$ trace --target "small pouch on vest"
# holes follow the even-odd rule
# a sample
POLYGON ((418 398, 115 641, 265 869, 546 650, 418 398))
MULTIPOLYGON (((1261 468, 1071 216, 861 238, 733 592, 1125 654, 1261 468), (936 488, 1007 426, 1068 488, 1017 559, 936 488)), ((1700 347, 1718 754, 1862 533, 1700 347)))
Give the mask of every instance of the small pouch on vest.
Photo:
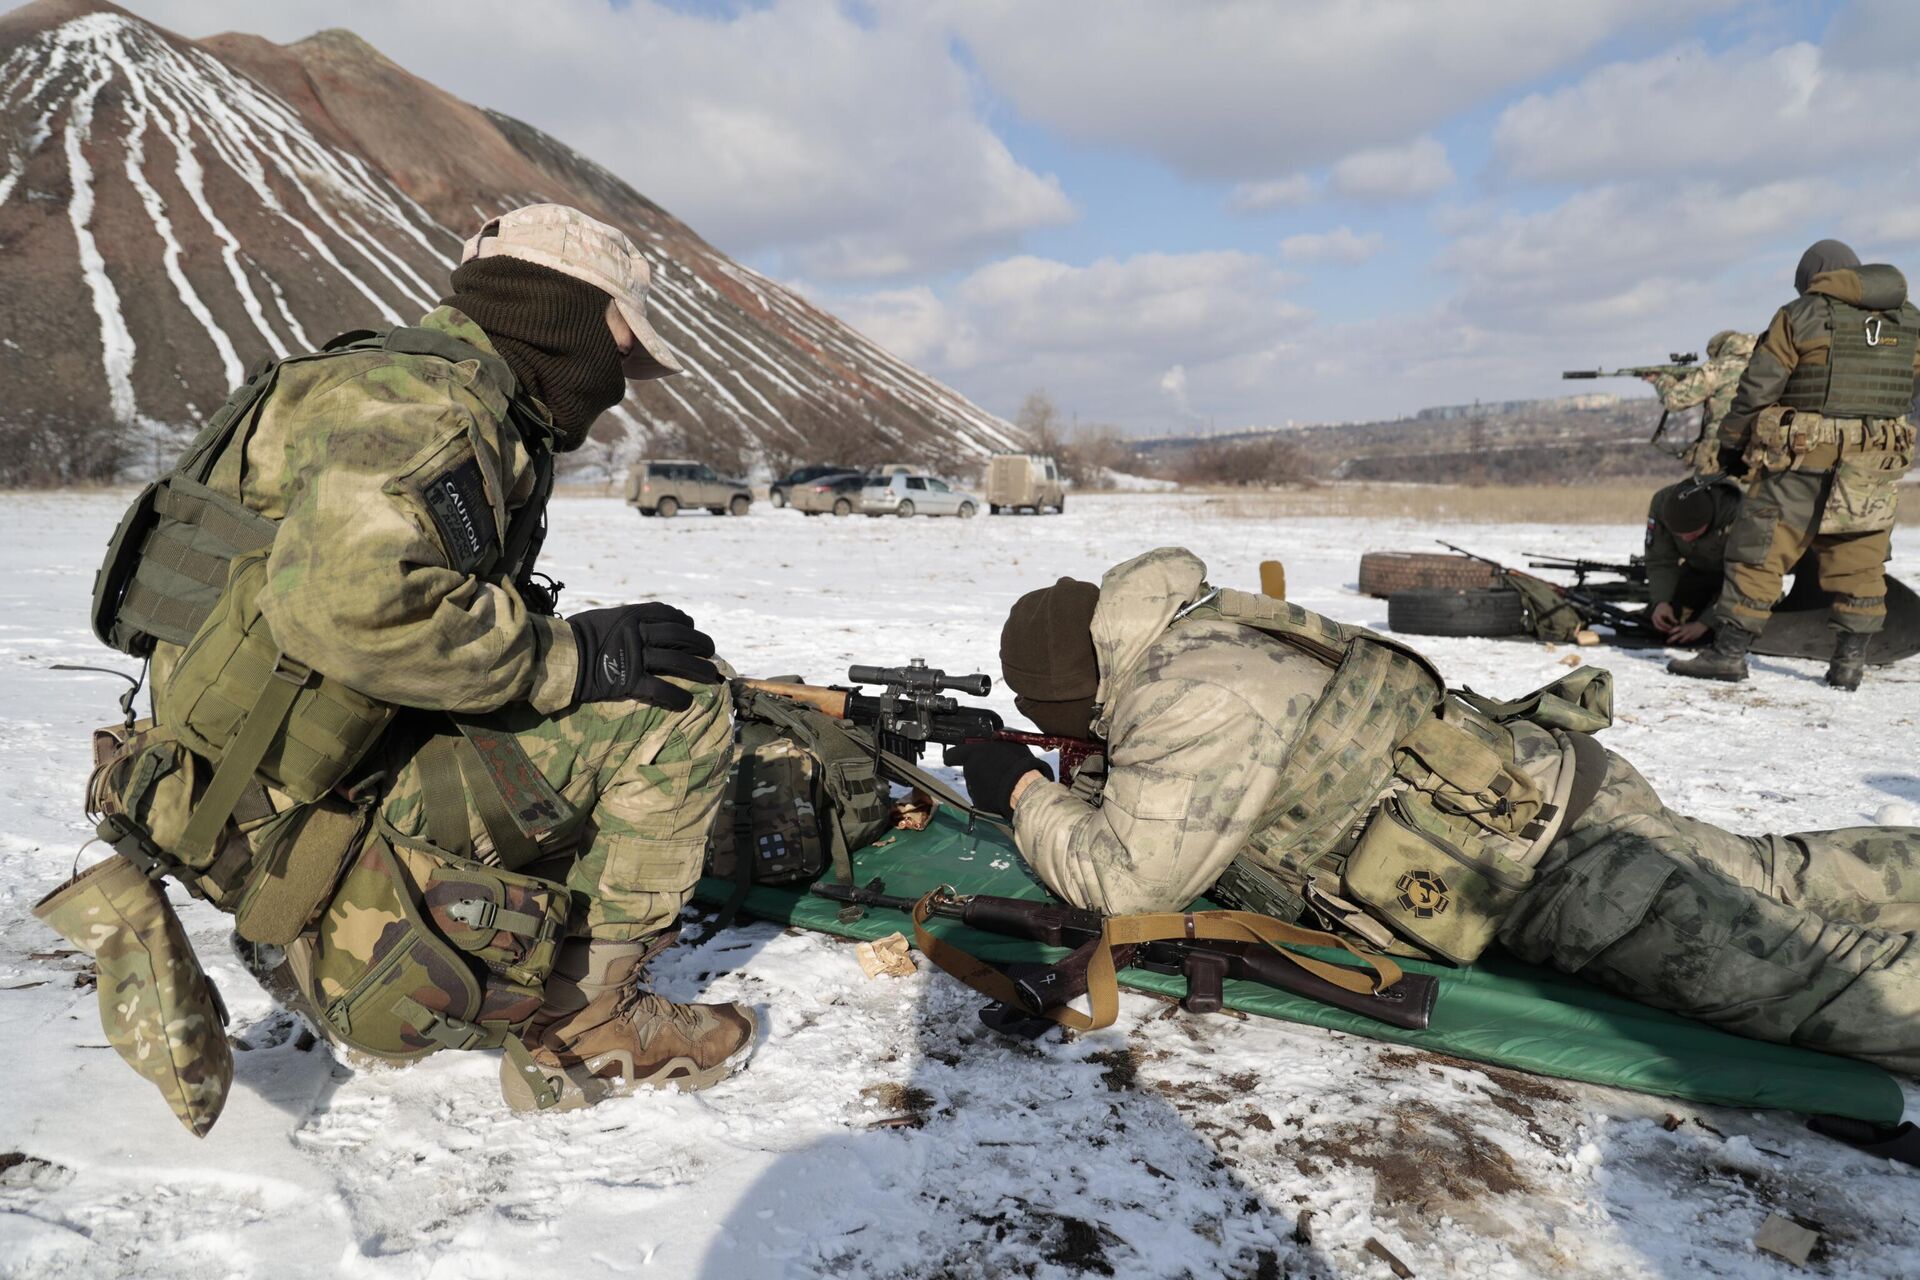
POLYGON ((1426 951, 1457 964, 1470 964, 1489 946, 1501 921, 1532 879, 1532 871, 1500 853, 1465 821, 1439 812, 1419 793, 1410 791, 1381 804, 1346 863, 1343 880, 1347 895, 1368 907, 1372 914, 1426 951))
POLYGON ((1464 817, 1480 827, 1506 838, 1531 841, 1539 832, 1533 829, 1545 802, 1537 784, 1512 762, 1511 734, 1459 701, 1443 703, 1441 715, 1425 719, 1393 748, 1393 771, 1422 794, 1440 811, 1464 817))
POLYGON ((299 804, 318 800, 342 782, 379 739, 395 710, 284 657, 266 624, 258 600, 266 581, 266 551, 236 557, 219 603, 184 651, 166 683, 156 690, 158 720, 172 728, 197 754, 219 765, 230 751, 258 751, 257 776, 299 804), (280 694, 279 724, 260 724, 258 710, 272 696, 280 694))
POLYGON ((319 920, 307 992, 330 1034, 348 1046, 385 1058, 410 1061, 444 1048, 478 1048, 496 1045, 525 1024, 542 1002, 539 993, 522 986, 484 981, 473 960, 439 934, 422 912, 418 888, 384 835, 376 832, 364 842, 319 920))
POLYGON ((231 1084, 234 1065, 225 1031, 226 1014, 161 886, 124 857, 113 856, 84 871, 34 905, 33 914, 95 960, 99 1011, 106 1037, 123 1059, 161 1091, 179 1120, 197 1136, 205 1136, 221 1112, 231 1084))

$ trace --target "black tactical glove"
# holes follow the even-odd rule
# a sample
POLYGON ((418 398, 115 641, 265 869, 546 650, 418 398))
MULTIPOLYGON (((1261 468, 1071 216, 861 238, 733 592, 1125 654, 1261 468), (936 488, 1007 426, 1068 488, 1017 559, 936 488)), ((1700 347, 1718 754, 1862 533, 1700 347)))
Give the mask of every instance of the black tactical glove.
POLYGON ((660 677, 673 677, 708 684, 721 682, 722 676, 710 660, 715 650, 710 638, 696 629, 687 613, 658 602, 590 610, 567 617, 578 647, 579 664, 575 703, 635 699, 673 711, 684 711, 692 705, 691 695, 660 677))
POLYGON ((1721 448, 1718 452, 1718 461, 1722 474, 1735 479, 1745 478, 1749 469, 1745 459, 1743 447, 1730 446, 1721 448))
POLYGON ((1009 817, 1012 813, 1012 793, 1017 782, 1027 773, 1037 771, 1050 781, 1054 779, 1053 770, 1021 743, 991 741, 946 747, 943 755, 944 763, 962 768, 969 797, 974 806, 982 811, 1009 817))

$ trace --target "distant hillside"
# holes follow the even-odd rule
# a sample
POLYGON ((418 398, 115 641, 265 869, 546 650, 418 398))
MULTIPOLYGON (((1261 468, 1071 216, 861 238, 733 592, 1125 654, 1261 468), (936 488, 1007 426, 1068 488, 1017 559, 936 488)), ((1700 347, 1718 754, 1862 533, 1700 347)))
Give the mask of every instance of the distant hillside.
POLYGON ((150 467, 168 442, 212 410, 258 356, 308 348, 345 329, 408 322, 435 304, 462 239, 489 214, 538 199, 572 203, 630 232, 655 266, 654 317, 690 372, 641 386, 602 425, 591 458, 602 463, 646 449, 690 452, 727 465, 824 453, 958 462, 1014 443, 1014 430, 794 294, 731 260, 613 174, 529 125, 465 103, 398 67, 351 33, 331 30, 283 47, 244 33, 188 41, 95 0, 40 0, 0 16, 0 431, 0 482, 96 478, 150 467))
MULTIPOLYGON (((1269 429, 1210 436, 1150 439, 1133 442, 1136 453, 1148 464, 1171 473, 1178 472, 1180 456, 1227 442, 1288 441, 1306 452, 1317 474, 1333 479, 1449 483, 1573 483, 1600 478, 1680 476, 1683 467, 1673 458, 1647 444, 1661 413, 1655 399, 1610 400, 1605 396, 1522 402, 1425 411, 1414 417, 1383 422, 1269 429)), ((1698 430, 1698 409, 1675 415, 1665 440, 1674 445, 1691 440, 1698 430)))

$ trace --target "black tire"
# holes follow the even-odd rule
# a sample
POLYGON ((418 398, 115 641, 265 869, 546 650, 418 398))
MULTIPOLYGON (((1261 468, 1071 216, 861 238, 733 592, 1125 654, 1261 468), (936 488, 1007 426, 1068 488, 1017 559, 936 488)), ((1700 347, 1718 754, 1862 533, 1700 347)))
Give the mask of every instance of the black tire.
POLYGON ((1063 494, 1055 504, 1056 513, 1060 514, 1064 514, 1065 506, 1065 497, 1063 494))
POLYGON ((853 512, 853 507, 851 501, 845 498, 835 499, 832 509, 833 516, 842 517, 850 516, 853 512))
POLYGON ((786 490, 776 487, 769 490, 769 501, 775 509, 781 509, 788 505, 786 490))
POLYGON ((1386 598, 1405 592, 1434 589, 1491 589, 1499 586, 1499 579, 1491 566, 1463 555, 1420 552, 1367 552, 1360 559, 1358 585, 1361 593, 1378 598, 1386 598))
POLYGON ((671 518, 676 515, 680 508, 677 499, 669 496, 658 499, 655 510, 656 514, 661 518, 671 518))
POLYGON ((1427 589, 1396 593, 1388 597, 1389 629, 1406 634, 1469 637, 1505 637, 1524 632, 1524 610, 1520 593, 1509 588, 1465 590, 1427 589))
POLYGON ((977 509, 973 503, 969 502, 963 502, 959 507, 957 513, 958 517, 964 519, 972 518, 976 513, 977 509))
POLYGON ((746 494, 736 494, 730 501, 726 513, 735 517, 743 517, 747 515, 752 501, 746 494))
POLYGON ((995 503, 989 503, 989 510, 990 514, 995 515, 1000 514, 1002 510, 1001 504, 995 503))
POLYGON ((902 518, 911 519, 916 515, 917 509, 911 500, 902 500, 896 510, 896 514, 902 518))

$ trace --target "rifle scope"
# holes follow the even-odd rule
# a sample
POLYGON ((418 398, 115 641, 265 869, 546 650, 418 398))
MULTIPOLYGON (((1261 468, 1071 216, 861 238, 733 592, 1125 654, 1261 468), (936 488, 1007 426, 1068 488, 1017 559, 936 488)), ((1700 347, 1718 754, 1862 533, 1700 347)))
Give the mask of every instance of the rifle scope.
POLYGON ((875 684, 925 692, 950 690, 976 696, 987 696, 991 691, 991 678, 984 673, 950 676, 942 670, 928 667, 922 659, 915 659, 904 667, 889 667, 854 665, 848 669, 848 679, 856 684, 875 684))

